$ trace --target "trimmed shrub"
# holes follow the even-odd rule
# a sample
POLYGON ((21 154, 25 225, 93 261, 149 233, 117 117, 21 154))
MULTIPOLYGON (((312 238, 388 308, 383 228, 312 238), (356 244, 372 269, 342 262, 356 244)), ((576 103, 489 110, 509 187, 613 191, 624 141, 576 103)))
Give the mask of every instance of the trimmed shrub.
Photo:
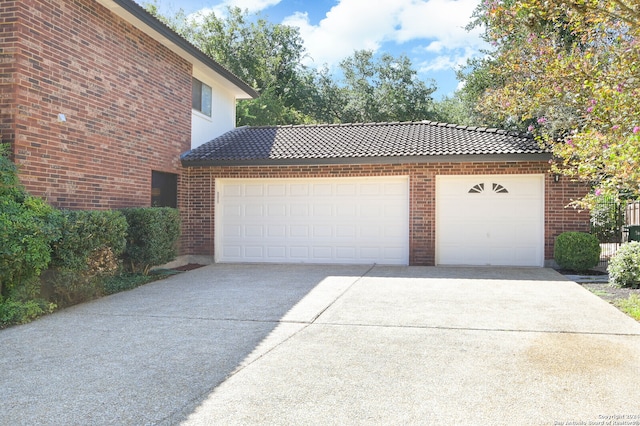
POLYGON ((61 211, 60 229, 61 237, 52 246, 53 250, 50 269, 43 277, 44 284, 51 297, 58 303, 66 306, 95 298, 102 295, 101 277, 111 275, 119 269, 118 256, 124 251, 126 240, 127 223, 125 217, 118 211, 61 211))
POLYGON ((51 267, 58 269, 67 269, 81 271, 91 269, 89 259, 95 256, 95 252, 109 248, 114 256, 120 256, 124 251, 126 244, 126 234, 128 226, 126 219, 120 211, 61 211, 60 229, 61 237, 52 246, 53 250, 52 255, 51 267))
POLYGON ((581 232, 563 232, 556 239, 554 249, 554 259, 561 268, 577 271, 586 271, 596 266, 599 262, 601 249, 598 239, 593 235, 581 232))
POLYGON ((124 254, 125 265, 134 273, 139 272, 147 274, 151 267, 167 263, 175 259, 177 255, 177 245, 181 227, 179 210, 165 207, 152 207, 150 208, 129 208, 121 210, 127 220, 129 227, 127 239, 127 244, 124 254))
POLYGON ((640 287, 640 242, 636 241, 632 241, 621 246, 613 257, 609 260, 608 271, 611 283, 621 287, 629 287, 636 288, 640 287))
POLYGON ((36 300, 18 301, 11 299, 2 300, 0 297, 0 328, 15 324, 23 324, 29 322, 38 317, 44 314, 50 313, 55 309, 56 305, 52 303, 48 303, 40 299, 36 300))
POLYGON ((6 148, 0 145, 0 297, 11 298, 20 301, 37 297, 39 292, 38 277, 42 270, 46 268, 50 260, 50 243, 57 238, 57 227, 58 213, 42 199, 30 196, 18 183, 17 168, 6 156, 6 148))

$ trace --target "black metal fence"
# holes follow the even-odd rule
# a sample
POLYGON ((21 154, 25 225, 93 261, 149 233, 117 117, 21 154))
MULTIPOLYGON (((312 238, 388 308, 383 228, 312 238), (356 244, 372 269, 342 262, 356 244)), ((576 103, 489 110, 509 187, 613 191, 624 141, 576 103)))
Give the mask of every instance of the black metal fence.
POLYGON ((597 237, 600 242, 601 252, 599 267, 606 268, 610 259, 624 242, 628 241, 628 226, 633 225, 640 225, 640 201, 626 202, 622 203, 611 200, 603 199, 597 203, 591 212, 591 233, 597 237))

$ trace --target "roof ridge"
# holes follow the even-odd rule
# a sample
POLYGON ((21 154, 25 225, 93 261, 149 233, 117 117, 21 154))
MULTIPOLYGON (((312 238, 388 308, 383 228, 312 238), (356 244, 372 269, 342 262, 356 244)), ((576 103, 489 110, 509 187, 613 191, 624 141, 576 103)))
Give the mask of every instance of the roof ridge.
POLYGON ((496 127, 480 126, 461 125, 453 123, 425 120, 419 121, 402 121, 380 122, 360 122, 338 123, 323 123, 301 124, 273 125, 243 126, 244 128, 259 129, 309 128, 322 128, 345 127, 364 127, 387 126, 426 125, 436 127, 442 127, 473 132, 491 133, 529 139, 534 138, 530 133, 512 130, 501 129, 496 127))

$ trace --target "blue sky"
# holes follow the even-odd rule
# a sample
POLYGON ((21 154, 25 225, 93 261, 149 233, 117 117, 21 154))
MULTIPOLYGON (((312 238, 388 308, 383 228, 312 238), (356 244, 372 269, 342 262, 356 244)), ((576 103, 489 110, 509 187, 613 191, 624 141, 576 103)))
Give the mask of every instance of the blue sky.
MULTIPOLYGON (((228 5, 259 13, 272 22, 292 25, 299 28, 309 57, 306 64, 312 66, 335 66, 343 59, 359 49, 371 49, 378 53, 387 52, 394 55, 405 54, 410 58, 421 79, 434 79, 438 88, 435 97, 439 98, 454 92, 458 85, 455 75, 455 69, 469 58, 479 56, 480 50, 487 47, 479 38, 480 29, 469 32, 464 29, 479 0, 222 0, 154 0, 163 15, 173 15, 181 8, 188 14, 195 14, 201 11, 213 11, 220 16, 228 5)), ((136 0, 143 5, 147 0, 136 0)))

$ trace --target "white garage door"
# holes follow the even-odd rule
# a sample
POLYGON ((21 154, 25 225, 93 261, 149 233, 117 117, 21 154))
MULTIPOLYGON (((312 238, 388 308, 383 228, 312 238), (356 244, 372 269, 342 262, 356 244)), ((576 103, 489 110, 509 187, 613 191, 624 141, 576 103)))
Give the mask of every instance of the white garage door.
POLYGON ((544 175, 496 175, 494 176, 437 176, 436 181, 436 263, 443 265, 494 265, 517 266, 544 266, 544 175))
POLYGON ((408 246, 408 177, 383 177, 377 178, 253 179, 226 179, 216 180, 216 203, 215 244, 216 262, 334 263, 351 263, 408 264, 409 251, 408 246))

